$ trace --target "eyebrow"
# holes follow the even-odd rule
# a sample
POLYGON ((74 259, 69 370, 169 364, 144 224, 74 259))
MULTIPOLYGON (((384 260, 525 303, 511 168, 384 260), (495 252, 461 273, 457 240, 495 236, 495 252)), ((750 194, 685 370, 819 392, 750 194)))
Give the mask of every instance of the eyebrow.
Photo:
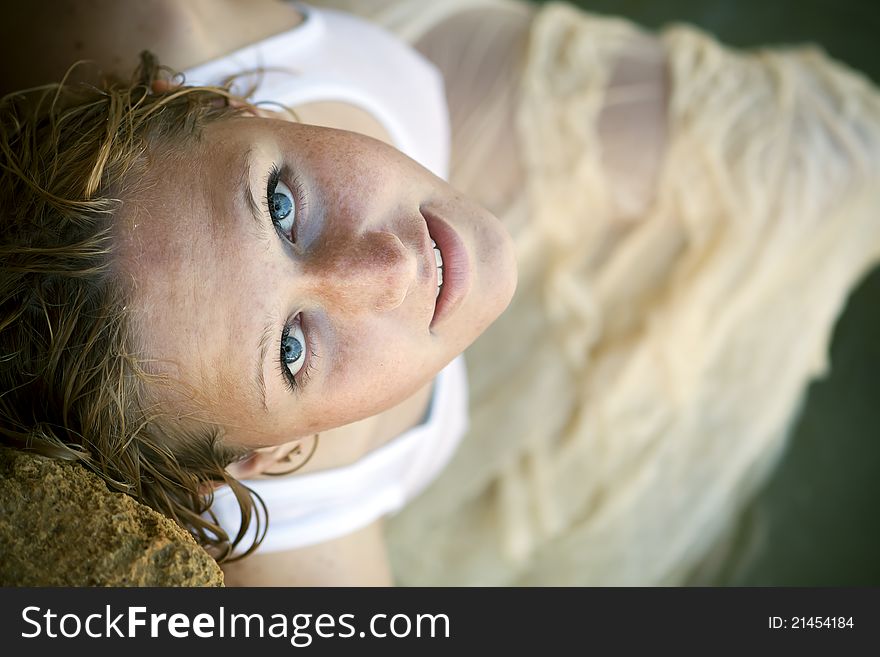
MULTIPOLYGON (((268 240, 272 237, 267 229, 266 222, 259 204, 254 196, 251 182, 252 160, 253 148, 249 148, 244 154, 243 173, 239 181, 239 196, 249 210, 259 230, 260 236, 268 240)), ((263 329, 258 346, 258 355, 253 379, 263 410, 268 412, 266 393, 266 386, 264 374, 264 364, 275 326, 274 321, 270 318, 263 329)))
POLYGON ((262 406, 264 411, 268 411, 266 396, 266 389, 265 380, 263 372, 263 366, 274 329, 274 324, 270 321, 264 329, 259 343, 257 365, 255 375, 255 382, 262 406))
POLYGON ((250 210, 252 217, 259 228, 261 233, 266 234, 266 224, 261 207, 254 196, 251 182, 252 160, 253 148, 249 148, 245 153, 243 159, 242 175, 239 182, 239 193, 244 202, 245 206, 250 210))

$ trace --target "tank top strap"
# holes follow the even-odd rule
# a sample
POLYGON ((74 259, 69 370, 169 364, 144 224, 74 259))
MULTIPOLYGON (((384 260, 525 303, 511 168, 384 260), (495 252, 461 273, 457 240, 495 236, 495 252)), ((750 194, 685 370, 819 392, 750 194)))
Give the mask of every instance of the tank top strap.
POLYGON ((224 84, 233 79, 233 90, 240 94, 250 90, 251 101, 291 107, 310 102, 336 101, 351 104, 371 114, 388 133, 397 148, 442 178, 448 178, 450 132, 443 77, 435 66, 388 31, 354 15, 300 3, 294 3, 304 18, 300 25, 184 72, 187 84, 224 84))

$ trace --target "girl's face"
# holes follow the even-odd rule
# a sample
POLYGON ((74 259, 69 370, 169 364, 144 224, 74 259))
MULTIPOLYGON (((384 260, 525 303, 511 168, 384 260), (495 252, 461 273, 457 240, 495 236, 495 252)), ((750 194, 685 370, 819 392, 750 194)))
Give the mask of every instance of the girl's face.
POLYGON ((355 133, 265 118, 236 118, 209 124, 194 150, 169 158, 154 156, 144 180, 126 204, 119 227, 119 265, 134 280, 131 294, 143 356, 157 360, 155 368, 179 383, 160 400, 183 415, 194 413, 226 429, 227 440, 250 447, 274 445, 375 415, 407 399, 477 338, 505 309, 516 287, 516 268, 511 240, 498 219, 400 152, 379 141, 355 133), (440 268, 431 240, 436 241, 443 264, 440 268))

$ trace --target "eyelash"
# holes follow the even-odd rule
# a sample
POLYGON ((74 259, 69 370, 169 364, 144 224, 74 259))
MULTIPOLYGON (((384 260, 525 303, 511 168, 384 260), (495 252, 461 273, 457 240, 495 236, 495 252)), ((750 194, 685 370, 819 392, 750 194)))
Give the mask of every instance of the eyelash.
MULTIPOLYGON (((321 357, 314 349, 314 344, 311 338, 311 331, 304 331, 303 331, 306 341, 306 361, 300 371, 295 375, 291 374, 284 361, 281 348, 279 345, 279 358, 277 362, 277 366, 282 377, 286 385, 291 392, 295 392, 305 387, 311 376, 315 370, 315 360, 321 357), (297 375, 300 380, 297 380, 297 375)), ((282 332, 280 346, 284 342, 296 320, 294 317, 294 321, 286 324, 282 332)))
MULTIPOLYGON (((292 244, 296 243, 292 235, 287 235, 281 230, 278 222, 272 217, 269 209, 271 196, 283 178, 288 178, 286 167, 280 167, 275 163, 273 163, 267 176, 266 185, 266 192, 263 198, 264 209, 273 226, 280 236, 292 244)), ((283 180, 293 193, 294 210, 297 220, 306 214, 308 207, 304 186, 298 175, 294 175, 290 180, 283 180)))
MULTIPOLYGON (((302 322, 302 318, 295 316, 292 320, 288 321, 283 328, 279 344, 277 365, 283 380, 290 391, 295 392, 305 386, 315 369, 314 360, 320 358, 314 348, 314 343, 311 338, 312 332, 302 327, 306 343, 306 361, 296 376, 292 374, 284 362, 283 351, 283 345, 290 332, 297 321, 302 322)), ((281 229, 278 222, 272 216, 270 210, 270 201, 284 172, 278 165, 273 163, 267 176, 266 191, 263 201, 266 214, 279 236, 294 245, 293 235, 286 235, 281 229)), ((287 185, 293 193, 293 198, 295 217, 294 230, 306 207, 304 188, 298 177, 294 176, 292 180, 293 185, 287 185)))

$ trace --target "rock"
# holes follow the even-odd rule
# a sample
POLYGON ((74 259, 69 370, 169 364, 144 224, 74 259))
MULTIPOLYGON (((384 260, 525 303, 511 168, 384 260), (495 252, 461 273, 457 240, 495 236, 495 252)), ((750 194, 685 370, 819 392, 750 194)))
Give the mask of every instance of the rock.
POLYGON ((110 491, 101 479, 82 466, 0 446, 0 586, 223 586, 223 575, 218 565, 190 534, 171 520, 127 495, 110 491))

